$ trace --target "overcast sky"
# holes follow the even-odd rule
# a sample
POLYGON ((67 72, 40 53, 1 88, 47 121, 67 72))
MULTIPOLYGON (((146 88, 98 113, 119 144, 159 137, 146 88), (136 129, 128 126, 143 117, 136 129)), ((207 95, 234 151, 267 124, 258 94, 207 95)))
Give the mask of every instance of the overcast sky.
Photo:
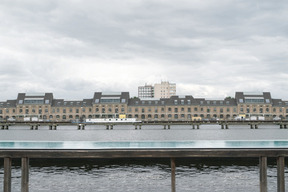
POLYGON ((0 100, 16 99, 18 92, 53 92, 56 99, 75 99, 92 98, 94 92, 100 91, 104 92, 129 91, 131 96, 137 96, 137 88, 141 85, 159 83, 163 81, 169 81, 177 85, 177 95, 191 95, 195 97, 214 98, 222 99, 227 96, 234 96, 236 91, 271 92, 273 98, 288 99, 288 0, 255 0, 251 1, 237 0, 109 0, 102 1, 93 0, 0 0, 0 100))

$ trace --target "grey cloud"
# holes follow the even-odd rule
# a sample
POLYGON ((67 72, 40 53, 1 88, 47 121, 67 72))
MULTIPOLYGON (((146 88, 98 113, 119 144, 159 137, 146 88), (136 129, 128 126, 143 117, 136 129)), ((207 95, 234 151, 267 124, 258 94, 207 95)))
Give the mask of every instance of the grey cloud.
POLYGON ((287 11, 288 6, 285 0, 274 2, 266 0, 262 1, 240 1, 225 0, 220 2, 210 1, 191 1, 187 0, 173 1, 154 1, 150 0, 120 1, 116 0, 102 1, 56 1, 9 1, 5 0, 0 3, 0 17, 5 18, 0 25, 0 39, 3 43, 0 47, 0 54, 5 55, 0 58, 0 72, 5 75, 2 85, 7 84, 13 88, 13 83, 5 82, 12 79, 19 82, 15 89, 25 89, 31 85, 34 89, 49 90, 64 96, 66 90, 69 95, 80 96, 91 89, 102 91, 111 90, 136 92, 137 86, 146 81, 156 80, 161 81, 163 77, 180 84, 189 92, 191 86, 198 90, 203 89, 203 95, 222 95, 226 93, 231 93, 231 89, 269 89, 282 96, 287 95, 283 90, 288 69, 287 60, 287 11), (111 70, 111 78, 105 78, 107 70, 111 70), (85 72, 86 68, 95 73, 78 74, 85 72), (2 63, 11 63, 15 67, 8 67, 2 63), (129 78, 126 82, 119 71, 129 78), (151 68, 143 72, 143 65, 151 68), (279 72, 285 75, 279 76, 279 72), (99 79, 95 78, 98 74, 99 79))

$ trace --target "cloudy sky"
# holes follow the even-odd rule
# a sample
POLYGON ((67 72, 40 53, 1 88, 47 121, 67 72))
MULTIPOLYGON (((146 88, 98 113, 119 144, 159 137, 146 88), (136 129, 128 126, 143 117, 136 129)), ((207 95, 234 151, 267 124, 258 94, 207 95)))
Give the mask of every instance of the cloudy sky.
POLYGON ((0 100, 15 99, 18 92, 53 92, 55 98, 72 99, 91 98, 96 91, 109 92, 129 91, 131 96, 137 96, 137 87, 141 85, 158 83, 162 81, 169 81, 177 84, 177 95, 193 95, 194 97, 221 98, 234 95, 236 91, 271 92, 273 98, 288 99, 288 2, 284 0, 256 0, 250 1, 232 0, 107 0, 0 0, 0 100))

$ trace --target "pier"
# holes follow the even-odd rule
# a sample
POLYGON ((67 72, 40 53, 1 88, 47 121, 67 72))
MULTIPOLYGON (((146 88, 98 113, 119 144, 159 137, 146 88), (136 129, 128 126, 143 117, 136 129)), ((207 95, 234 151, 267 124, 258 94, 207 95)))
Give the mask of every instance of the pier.
POLYGON ((211 121, 162 121, 150 121, 128 122, 117 122, 119 123, 111 122, 101 122, 93 123, 81 122, 59 121, 42 121, 32 122, 34 121, 26 122, 21 121, 9 122, 0 122, 0 130, 7 130, 14 126, 28 126, 32 130, 38 130, 40 126, 47 126, 51 130, 56 130, 60 126, 75 126, 79 130, 85 130, 86 126, 100 125, 108 130, 112 130, 118 126, 116 125, 133 125, 136 131, 138 128, 139 130, 146 126, 153 125, 162 126, 164 130, 172 129, 173 126, 177 126, 181 125, 185 126, 189 126, 193 129, 200 129, 202 125, 219 125, 223 129, 229 129, 229 127, 236 125, 248 125, 252 129, 259 129, 259 125, 277 125, 281 129, 288 129, 288 121, 258 121, 260 120, 254 121, 239 121, 233 120, 229 121, 225 120, 211 121))
MULTIPOLYGON (((288 148, 282 147, 288 143, 286 141, 282 146, 273 148, 269 147, 257 148, 178 148, 177 143, 171 144, 176 145, 176 148, 165 147, 147 148, 146 147, 140 148, 135 147, 129 148, 115 148, 83 149, 54 149, 53 147, 49 149, 34 149, 28 148, 24 149, 1 148, 0 153, 0 158, 4 158, 4 192, 11 192, 11 165, 12 159, 20 158, 22 163, 21 192, 29 192, 29 159, 36 158, 42 158, 46 159, 53 158, 85 158, 90 159, 103 158, 101 159, 112 158, 116 159, 119 158, 163 158, 170 159, 171 167, 171 191, 174 192, 177 190, 176 185, 177 181, 175 175, 177 171, 177 158, 229 158, 233 157, 246 158, 259 158, 259 187, 261 192, 267 192, 267 158, 277 158, 277 188, 278 192, 285 192, 285 160, 288 156, 288 148)), ((267 141, 267 145, 275 145, 275 142, 273 143, 267 141)), ((136 145, 132 142, 132 146, 136 145)), ((17 144, 18 147, 21 144, 17 144)))

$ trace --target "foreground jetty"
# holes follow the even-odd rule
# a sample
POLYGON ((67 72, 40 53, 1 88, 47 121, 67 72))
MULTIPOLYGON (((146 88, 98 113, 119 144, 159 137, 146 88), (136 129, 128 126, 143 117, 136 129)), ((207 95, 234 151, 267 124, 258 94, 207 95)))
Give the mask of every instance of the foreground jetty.
POLYGON ((14 149, 12 148, 0 150, 0 158, 4 158, 4 192, 11 192, 11 171, 12 159, 21 158, 22 162, 21 191, 24 192, 29 192, 29 159, 36 158, 42 158, 46 159, 53 158, 87 158, 91 159, 108 158, 164 158, 170 159, 171 163, 171 191, 176 192, 176 179, 175 174, 177 170, 176 166, 177 158, 227 158, 234 157, 249 158, 253 157, 259 158, 259 187, 261 192, 267 192, 267 158, 277 158, 277 184, 278 192, 285 192, 285 157, 288 158, 288 147, 285 148, 125 148, 79 149, 28 149, 14 149))

